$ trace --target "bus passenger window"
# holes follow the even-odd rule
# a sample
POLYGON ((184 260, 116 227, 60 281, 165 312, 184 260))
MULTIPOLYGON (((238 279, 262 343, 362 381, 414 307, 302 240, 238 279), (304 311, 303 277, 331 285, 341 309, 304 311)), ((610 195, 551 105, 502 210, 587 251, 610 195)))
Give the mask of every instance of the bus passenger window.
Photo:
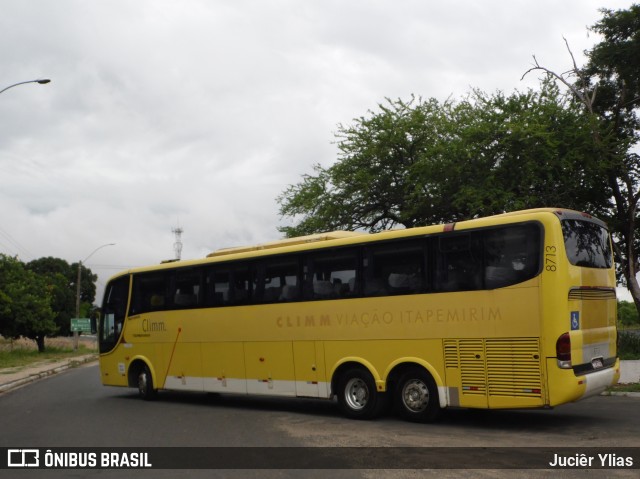
POLYGON ((437 271, 437 283, 439 291, 447 292, 479 290, 483 288, 483 258, 481 244, 481 233, 475 232, 470 234, 447 235, 439 238, 439 249, 437 271))
POLYGON ((173 303, 176 308, 190 308, 197 307, 200 302, 200 289, 201 275, 199 270, 188 269, 190 270, 178 270, 176 274, 175 285, 175 290, 172 295, 173 299, 173 303))
POLYGON ((485 289, 492 289, 504 287, 522 282, 532 278, 538 273, 540 259, 540 228, 535 224, 521 224, 508 226, 487 231, 484 240, 485 264, 485 289))
POLYGON ((160 273, 135 275, 133 279, 132 297, 130 309, 130 315, 140 314, 146 312, 162 310, 166 309, 169 303, 167 299, 168 294, 169 272, 164 272, 160 273))
POLYGON ((229 304, 230 281, 230 273, 226 270, 214 269, 210 269, 205 273, 206 306, 223 306, 229 304))
POLYGON ((414 294, 425 291, 425 259, 423 246, 421 241, 412 240, 390 244, 373 246, 366 249, 364 263, 364 296, 372 296, 414 294))
POLYGON ((250 302, 252 297, 252 290, 253 283, 249 267, 245 266, 233 270, 232 274, 231 304, 246 304, 250 302))
POLYGON ((285 257, 273 257, 264 260, 257 264, 256 269, 256 281, 254 302, 261 303, 266 303, 292 301, 299 299, 299 286, 298 281, 299 263, 297 258, 285 257))
POLYGON ((352 249, 326 252, 319 251, 306 259, 304 277, 304 299, 337 299, 353 297, 357 294, 357 250, 352 249))
POLYGON ((205 278, 206 299, 205 304, 210 307, 215 306, 228 306, 240 304, 248 304, 251 298, 252 290, 252 281, 248 265, 234 267, 235 268, 222 265, 213 268, 207 271, 205 278))

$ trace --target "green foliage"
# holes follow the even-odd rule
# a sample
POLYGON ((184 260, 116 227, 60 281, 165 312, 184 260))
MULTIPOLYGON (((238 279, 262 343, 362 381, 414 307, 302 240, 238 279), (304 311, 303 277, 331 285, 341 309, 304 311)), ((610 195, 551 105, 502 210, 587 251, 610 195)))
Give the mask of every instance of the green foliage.
POLYGON ((25 268, 23 264, 16 259, 0 254, 0 282, 2 286, 0 298, 0 334, 6 337, 16 338, 22 335, 37 342, 39 351, 44 350, 44 338, 56 332, 57 328, 53 319, 54 314, 51 308, 51 296, 46 283, 42 277, 25 268))
MULTIPOLYGON (((70 264, 63 259, 50 257, 45 257, 29 262, 26 267, 44 278, 52 298, 52 308, 55 313, 55 321, 60 335, 70 335, 70 319, 76 316, 77 278, 77 271, 78 263, 70 264)), ((87 317, 95 297, 97 276, 93 274, 90 269, 82 266, 81 285, 81 294, 80 317, 87 317)))
POLYGON ((618 338, 618 357, 622 360, 631 360, 640 359, 640 334, 636 334, 636 332, 628 332, 620 331, 618 338))
POLYGON ((589 123, 577 105, 570 101, 551 83, 544 83, 539 92, 488 95, 477 90, 461 101, 440 103, 434 99, 388 100, 368 116, 359 118, 350 126, 340 126, 337 135, 340 158, 335 164, 327 168, 315 165, 315 175, 305 175, 302 182, 289 187, 278 199, 282 215, 301 219, 296 226, 281 228, 289 237, 336 229, 362 229, 374 232, 400 225, 406 227, 459 220, 516 209, 543 206, 577 207, 601 199, 603 179, 589 175, 585 167, 598 161, 596 151, 591 147, 589 123))
MULTIPOLYGON (((0 335, 10 338, 25 337, 35 341, 40 351, 45 349, 45 337, 56 333, 64 335, 70 334, 70 319, 76 315, 77 280, 78 264, 70 265, 62 259, 49 257, 37 259, 25 265, 17 259, 0 254, 0 335)), ((81 298, 80 310, 82 317, 88 317, 92 309, 92 303, 95 297, 95 282, 98 277, 82 265, 81 298)))
POLYGON ((640 316, 636 308, 634 303, 629 302, 625 301, 618 301, 618 321, 621 325, 626 326, 640 326, 640 316))
POLYGON ((603 19, 591 28, 604 39, 588 52, 588 63, 584 72, 597 86, 597 99, 593 105, 599 113, 614 119, 618 134, 629 136, 636 134, 639 127, 637 112, 640 106, 640 44, 640 4, 634 4, 627 9, 617 11, 602 9, 603 19))

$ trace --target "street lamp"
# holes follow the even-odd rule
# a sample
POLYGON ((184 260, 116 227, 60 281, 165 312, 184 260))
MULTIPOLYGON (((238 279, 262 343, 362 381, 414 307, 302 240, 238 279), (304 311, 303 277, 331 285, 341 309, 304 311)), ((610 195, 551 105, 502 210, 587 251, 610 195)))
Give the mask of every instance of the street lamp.
MULTIPOLYGON (((108 244, 104 244, 98 247, 92 252, 83 260, 78 262, 77 285, 76 308, 76 318, 80 319, 80 307, 81 285, 81 272, 82 264, 85 262, 99 250, 106 247, 115 245, 115 243, 110 243, 108 244)), ((74 331, 74 350, 78 350, 78 331, 74 331)))
POLYGON ((46 84, 50 82, 52 80, 48 79, 36 79, 38 80, 33 80, 16 83, 5 88, 1 90, 0 89, 0 93, 1 93, 9 89, 19 85, 30 83, 46 84))

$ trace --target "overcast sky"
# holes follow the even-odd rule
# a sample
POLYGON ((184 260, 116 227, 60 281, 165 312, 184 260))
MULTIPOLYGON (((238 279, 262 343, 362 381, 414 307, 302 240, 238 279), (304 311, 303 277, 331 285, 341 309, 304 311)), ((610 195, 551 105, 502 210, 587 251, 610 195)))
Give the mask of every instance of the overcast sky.
POLYGON ((285 224, 278 214, 277 196, 318 163, 328 165, 336 160, 334 133, 338 126, 375 109, 385 97, 408 99, 411 94, 441 100, 463 97, 471 88, 509 92, 537 86, 536 74, 520 81, 535 55, 543 65, 562 72, 571 66, 562 36, 567 39, 579 62, 599 38, 587 29, 601 18, 600 8, 627 9, 633 1, 591 0, 232 0, 3 0, 0 26, 0 89, 28 79, 51 78, 51 84, 24 84, 0 93, 0 252, 28 261, 47 255, 73 262, 83 260, 104 243, 117 243, 94 253, 86 263, 99 277, 99 295, 108 277, 124 268, 151 264, 174 257, 174 227, 184 228, 182 259, 199 258, 218 248, 279 239, 277 226, 285 224))

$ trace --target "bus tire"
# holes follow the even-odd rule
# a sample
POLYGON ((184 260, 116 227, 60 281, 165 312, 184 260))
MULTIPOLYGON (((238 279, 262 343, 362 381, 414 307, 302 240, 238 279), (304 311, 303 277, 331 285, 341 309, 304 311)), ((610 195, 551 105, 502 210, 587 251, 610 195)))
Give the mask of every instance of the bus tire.
POLYGON ((343 413, 348 417, 352 419, 370 419, 379 414, 383 401, 383 395, 377 392, 375 382, 370 372, 363 368, 355 367, 345 371, 339 378, 337 395, 338 403, 343 413))
POLYGON ((149 400, 154 400, 157 396, 157 389, 155 389, 151 372, 148 366, 145 364, 140 370, 138 374, 137 381, 139 395, 142 399, 149 400))
POLYGON ((396 411, 403 419, 413 422, 419 422, 423 423, 435 421, 439 416, 441 411, 437 386, 431 375, 425 369, 418 367, 412 367, 401 375, 396 385, 393 398, 396 411))

